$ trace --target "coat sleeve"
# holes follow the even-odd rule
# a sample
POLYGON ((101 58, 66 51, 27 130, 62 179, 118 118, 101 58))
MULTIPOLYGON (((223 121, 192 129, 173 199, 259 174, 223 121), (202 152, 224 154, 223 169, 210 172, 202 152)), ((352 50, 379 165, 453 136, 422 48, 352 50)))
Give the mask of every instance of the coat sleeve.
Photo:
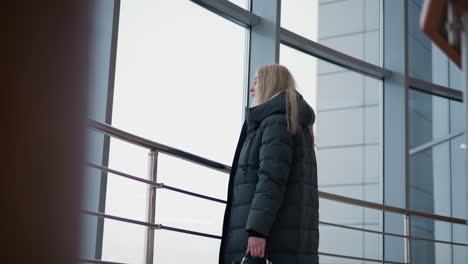
POLYGON ((287 182, 292 161, 293 143, 293 137, 289 132, 285 124, 278 122, 273 122, 270 124, 266 125, 262 136, 259 157, 260 162, 258 172, 258 178, 259 178, 249 212, 245 231, 252 230, 267 237, 274 222, 278 211, 282 204, 286 190, 287 182))

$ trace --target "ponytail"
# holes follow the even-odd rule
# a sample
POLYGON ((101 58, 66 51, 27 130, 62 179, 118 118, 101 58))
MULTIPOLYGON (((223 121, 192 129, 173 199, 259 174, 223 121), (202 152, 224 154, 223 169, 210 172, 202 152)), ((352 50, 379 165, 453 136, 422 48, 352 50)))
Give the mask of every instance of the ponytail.
POLYGON ((288 85, 286 89, 286 106, 287 123, 289 132, 293 135, 297 135, 296 134, 300 126, 299 106, 296 92, 294 84, 294 80, 295 79, 291 78, 288 81, 288 85))

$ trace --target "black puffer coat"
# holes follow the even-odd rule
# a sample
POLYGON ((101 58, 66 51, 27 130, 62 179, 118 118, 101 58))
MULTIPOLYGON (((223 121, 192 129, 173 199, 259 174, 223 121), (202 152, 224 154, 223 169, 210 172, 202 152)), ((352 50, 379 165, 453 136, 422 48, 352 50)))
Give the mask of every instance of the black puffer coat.
POLYGON ((246 108, 246 118, 236 150, 229 181, 228 190, 228 199, 224 218, 222 238, 220 249, 219 264, 231 264, 241 260, 247 248, 248 230, 254 231, 267 237, 266 246, 266 254, 274 264, 319 264, 318 254, 319 234, 318 226, 319 212, 316 157, 314 149, 310 147, 310 137, 306 126, 315 122, 315 113, 303 98, 301 94, 297 91, 301 113, 301 128, 294 137, 287 131, 286 110, 286 92, 281 92, 263 104, 250 108, 246 108))

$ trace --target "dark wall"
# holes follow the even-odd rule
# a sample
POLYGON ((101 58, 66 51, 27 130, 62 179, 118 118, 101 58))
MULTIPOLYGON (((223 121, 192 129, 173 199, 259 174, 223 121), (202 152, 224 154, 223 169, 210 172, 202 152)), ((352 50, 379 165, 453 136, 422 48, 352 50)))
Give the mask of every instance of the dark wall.
POLYGON ((2 243, 7 257, 5 263, 75 263, 78 251, 79 219, 79 209, 83 160, 89 72, 89 56, 93 7, 95 1, 9 1, 3 11, 7 17, 7 30, 2 42, 8 44, 3 49, 7 59, 7 81, 2 83, 2 168, 2 201, 5 205, 2 214, 2 243))

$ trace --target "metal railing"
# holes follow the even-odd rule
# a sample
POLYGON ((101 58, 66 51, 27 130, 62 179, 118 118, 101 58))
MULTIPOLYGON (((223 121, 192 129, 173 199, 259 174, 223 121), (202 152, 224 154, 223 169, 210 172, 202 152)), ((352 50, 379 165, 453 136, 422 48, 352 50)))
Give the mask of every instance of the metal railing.
MULTIPOLYGON (((87 162, 87 166, 118 176, 143 183, 149 186, 147 222, 102 213, 85 210, 80 211, 84 214, 143 226, 147 227, 145 250, 145 264, 152 264, 154 256, 154 233, 156 229, 160 229, 217 239, 221 239, 221 236, 172 227, 155 223, 156 199, 157 189, 162 188, 203 199, 221 203, 226 203, 226 201, 208 196, 166 185, 157 181, 158 153, 163 153, 181 159, 215 170, 228 174, 232 171, 229 166, 168 146, 143 138, 113 127, 93 120, 89 120, 89 126, 93 129, 101 133, 130 143, 145 148, 149 149, 149 180, 144 179, 99 165, 87 162)), ((325 199, 362 207, 400 214, 404 215, 404 235, 342 225, 323 221, 319 221, 320 224, 328 225, 348 229, 403 238, 405 239, 405 243, 404 262, 365 258, 353 256, 335 254, 323 252, 318 252, 319 255, 329 256, 350 259, 384 263, 407 264, 411 263, 411 240, 420 240, 462 246, 468 246, 468 244, 410 236, 410 216, 424 217, 429 219, 457 224, 468 224, 465 219, 456 218, 440 215, 432 214, 396 207, 379 204, 320 191, 319 192, 319 197, 325 199)), ((81 262, 98 263, 114 263, 97 260, 92 260, 80 259, 81 262)))

